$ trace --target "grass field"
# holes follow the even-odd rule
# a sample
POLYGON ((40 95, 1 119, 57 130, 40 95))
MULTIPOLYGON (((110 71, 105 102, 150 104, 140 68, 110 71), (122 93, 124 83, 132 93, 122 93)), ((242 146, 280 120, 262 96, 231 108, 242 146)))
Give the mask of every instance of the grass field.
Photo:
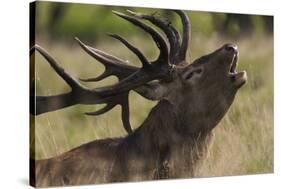
MULTIPOLYGON (((225 43, 230 42, 238 44, 240 56, 239 65, 239 70, 246 70, 248 74, 248 83, 238 93, 230 110, 221 122, 215 129, 215 139, 209 155, 198 174, 198 177, 246 174, 263 173, 273 172, 273 40, 272 36, 261 35, 231 39, 216 35, 210 37, 198 36, 193 36, 191 43, 191 48, 188 53, 189 62, 200 56, 208 53, 216 49, 225 43)), ((121 136, 125 135, 120 118, 120 111, 119 107, 103 115, 97 117, 84 115, 83 112, 98 110, 101 105, 77 105, 64 109, 35 117, 35 155, 36 159, 48 158, 58 155, 82 144, 97 139, 121 136)), ((103 66, 89 56, 79 48, 75 41, 70 39, 68 44, 46 40, 39 38, 36 42, 44 47, 70 73, 77 78, 84 77, 96 76, 103 71, 103 66)), ((55 73, 40 55, 36 54, 36 80, 37 94, 42 95, 57 94, 69 90, 67 85, 55 73)), ((157 103, 146 100, 132 91, 130 97, 131 123, 134 128, 138 127, 146 117, 150 109, 157 103)), ((113 40, 109 39, 105 36, 105 40, 94 45, 98 48, 130 61, 134 64, 138 64, 137 58, 120 44, 113 40)), ((157 52, 149 38, 134 37, 129 39, 135 44, 150 58, 156 57, 157 52)), ((84 84, 91 87, 95 87, 115 82, 116 78, 110 78, 98 83, 84 84)))

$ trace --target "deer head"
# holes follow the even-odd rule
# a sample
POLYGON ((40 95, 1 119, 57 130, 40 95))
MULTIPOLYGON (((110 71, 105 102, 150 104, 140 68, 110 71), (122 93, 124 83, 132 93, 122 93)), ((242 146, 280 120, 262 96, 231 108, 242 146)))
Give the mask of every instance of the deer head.
POLYGON ((142 64, 141 69, 127 64, 126 61, 89 46, 85 44, 77 38, 76 39, 81 47, 90 55, 102 63, 105 67, 105 72, 96 78, 80 79, 81 81, 88 82, 99 81, 109 76, 114 75, 118 77, 119 82, 113 85, 94 89, 90 89, 83 86, 74 78, 62 69, 59 65, 44 49, 37 45, 32 48, 31 52, 36 50, 45 57, 48 62, 53 68, 65 81, 70 86, 72 90, 67 93, 53 96, 36 96, 36 105, 33 110, 31 107, 31 113, 36 115, 47 112, 52 111, 76 104, 107 104, 104 108, 95 112, 85 113, 88 115, 98 115, 107 112, 117 105, 121 105, 122 109, 122 119, 124 127, 128 133, 133 133, 129 121, 129 108, 128 95, 130 90, 134 90, 144 97, 151 100, 167 100, 175 106, 174 111, 183 124, 181 129, 189 133, 212 129, 220 120, 227 111, 232 103, 238 89, 245 83, 247 79, 245 71, 237 73, 236 71, 238 56, 238 51, 236 46, 231 44, 224 45, 210 54, 200 57, 190 64, 186 63, 186 52, 189 46, 190 32, 190 23, 186 14, 182 11, 174 10, 182 21, 183 27, 182 38, 178 31, 173 27, 171 23, 156 16, 128 11, 131 15, 130 16, 117 12, 113 12, 118 16, 130 22, 150 34, 157 46, 160 52, 158 57, 155 61, 150 61, 135 47, 122 37, 111 33, 110 36, 120 41, 137 56, 142 64), (159 32, 150 26, 140 20, 147 20, 162 30, 168 39, 169 45, 159 32))
POLYGON ((185 130, 192 133, 212 129, 222 118, 229 108, 233 101, 237 91, 246 81, 246 72, 244 71, 237 73, 236 71, 238 56, 238 51, 236 45, 226 44, 212 53, 199 58, 189 65, 185 64, 182 67, 176 68, 176 76, 172 83, 167 84, 165 98, 175 105, 177 112, 176 114, 183 119, 183 126, 187 126, 185 130))

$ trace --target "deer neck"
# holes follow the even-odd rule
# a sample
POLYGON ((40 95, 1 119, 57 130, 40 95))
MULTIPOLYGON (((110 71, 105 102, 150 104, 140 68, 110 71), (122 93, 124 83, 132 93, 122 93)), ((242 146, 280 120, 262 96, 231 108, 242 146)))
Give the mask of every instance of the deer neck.
MULTIPOLYGON (((196 139, 201 138, 210 134, 212 130, 202 130, 195 132, 190 132, 190 129, 185 129, 190 127, 188 120, 188 115, 181 115, 176 112, 176 107, 167 100, 162 100, 152 109, 147 118, 139 128, 131 136, 139 140, 143 143, 143 141, 154 141, 149 146, 152 144, 159 146, 169 144, 174 144, 183 143, 189 139, 196 139)), ((192 125, 192 127, 196 127, 196 125, 192 125)), ((192 119, 194 118, 189 118, 192 119)))
POLYGON ((185 177, 187 171, 189 176, 194 176, 194 170, 197 164, 198 160, 202 159, 208 151, 208 147, 210 143, 210 139, 213 137, 211 132, 186 133, 180 129, 186 126, 180 117, 176 114, 174 105, 166 100, 161 101, 153 108, 148 117, 144 122, 135 132, 132 136, 135 140, 134 142, 138 148, 142 148, 139 150, 150 155, 148 156, 151 157, 158 161, 159 166, 168 162, 169 166, 174 166, 177 168, 173 170, 178 170, 179 165, 181 165, 183 169, 179 174, 184 173, 185 177))

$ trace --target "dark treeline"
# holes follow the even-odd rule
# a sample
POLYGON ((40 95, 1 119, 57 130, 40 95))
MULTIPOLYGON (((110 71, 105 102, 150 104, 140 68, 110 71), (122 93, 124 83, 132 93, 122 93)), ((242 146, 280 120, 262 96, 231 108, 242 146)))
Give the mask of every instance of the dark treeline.
MULTIPOLYGON (((114 16, 111 11, 114 10, 124 12, 128 9, 149 13, 156 13, 168 17, 174 22, 178 24, 178 20, 172 12, 168 10, 163 10, 139 8, 126 7, 106 6, 81 4, 63 3, 37 2, 37 23, 37 34, 44 34, 53 39, 63 39, 77 35, 89 40, 94 41, 93 37, 94 35, 96 40, 101 34, 117 31, 123 31, 123 34, 129 35, 133 32, 138 32, 126 22, 114 16)), ((273 16, 245 15, 247 14, 214 13, 194 11, 188 11, 189 16, 193 25, 194 32, 209 35, 215 32, 219 32, 221 34, 236 37, 260 33, 267 33, 271 34, 273 31, 273 16)))

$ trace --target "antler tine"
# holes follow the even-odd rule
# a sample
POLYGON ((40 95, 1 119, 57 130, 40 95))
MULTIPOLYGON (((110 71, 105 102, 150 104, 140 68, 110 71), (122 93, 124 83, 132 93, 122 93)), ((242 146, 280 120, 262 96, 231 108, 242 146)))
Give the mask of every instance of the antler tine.
POLYGON ((166 44, 165 40, 160 33, 159 33, 154 29, 146 24, 134 18, 122 13, 115 11, 113 11, 113 13, 122 18, 126 20, 139 27, 151 35, 151 36, 154 40, 157 46, 160 51, 160 56, 159 54, 158 60, 162 59, 161 60, 163 61, 159 61, 159 64, 167 64, 168 57, 169 57, 167 44, 166 44))
POLYGON ((147 14, 134 12, 130 10, 127 10, 129 13, 138 18, 145 19, 156 25, 158 27, 163 30, 166 35, 168 40, 169 40, 170 46, 170 61, 172 64, 176 64, 176 58, 175 58, 177 55, 177 49, 179 49, 180 45, 180 36, 178 32, 172 25, 168 20, 164 20, 153 15, 147 14))
POLYGON ((89 115, 100 115, 105 113, 115 107, 117 105, 114 103, 110 103, 108 104, 104 107, 103 108, 98 110, 94 112, 87 112, 84 114, 89 115))
POLYGON ((150 63, 149 62, 139 49, 138 49, 132 45, 125 39, 118 35, 114 34, 107 34, 110 36, 120 41, 121 42, 130 50, 138 57, 142 64, 143 68, 150 66, 150 63))
POLYGON ((88 115, 97 115, 102 114, 110 110, 116 106, 116 105, 120 104, 122 109, 122 120, 124 128, 129 134, 132 133, 131 124, 130 126, 129 117, 128 95, 128 91, 124 92, 125 93, 109 96, 104 96, 97 91, 86 88, 81 85, 70 75, 66 72, 64 70, 61 66, 59 66, 55 59, 50 56, 47 51, 46 51, 38 45, 36 45, 30 49, 30 53, 34 52, 35 49, 42 55, 56 72, 60 76, 65 80, 68 85, 72 88, 71 92, 55 96, 36 96, 36 111, 30 113, 38 115, 46 112, 51 111, 73 105, 81 103, 82 104, 95 104, 106 103, 107 105, 102 109, 95 112, 85 113, 88 115))
POLYGON ((99 81, 109 76, 114 75, 120 80, 124 78, 137 71, 139 69, 136 67, 128 65, 125 61, 118 58, 114 56, 108 54, 102 51, 86 45, 76 37, 75 39, 82 48, 84 50, 91 56, 100 62, 105 66, 105 70, 102 74, 97 77, 93 78, 83 79, 80 78, 81 81, 89 82, 94 81, 99 81))
POLYGON ((98 60, 104 64, 122 64, 126 65, 126 62, 123 60, 112 55, 106 54, 108 53, 102 52, 102 51, 89 46, 85 44, 77 37, 73 38, 75 39, 83 50, 84 50, 91 56, 98 60), (100 54, 105 57, 103 59, 99 58, 101 57, 100 54))
POLYGON ((182 41, 179 53, 179 60, 185 60, 186 56, 186 52, 188 48, 189 44, 189 42, 191 34, 190 30, 191 26, 189 19, 189 18, 184 11, 180 10, 173 10, 180 16, 182 23, 183 26, 182 41))
POLYGON ((178 41, 178 44, 180 44, 181 40, 181 36, 176 28, 172 26, 171 29, 171 31, 172 29, 174 33, 177 41, 178 41))
MULTIPOLYGON (((83 86, 79 84, 79 82, 66 72, 65 72, 63 68, 57 64, 56 60, 49 55, 43 48, 38 45, 35 45, 34 48, 35 49, 44 57, 51 66, 57 73, 72 89, 72 90, 83 89, 85 88, 83 86)), ((33 51, 34 53, 34 50, 33 51)))
MULTIPOLYGON (((86 49, 85 51, 104 65, 106 69, 104 73, 97 77, 95 78, 83 79, 81 80, 86 82, 95 81, 99 81, 103 79, 107 76, 114 75, 118 77, 120 81, 121 80, 136 72, 139 68, 132 66, 129 65, 122 60, 118 58, 108 54, 102 51, 86 45, 77 38, 75 38, 78 42, 82 49, 86 49), (116 63, 119 62, 118 64, 116 63)), ((149 82, 151 83, 146 83, 146 84, 135 89, 134 90, 142 96, 148 99, 153 100, 159 100, 159 95, 156 90, 157 86, 159 86, 158 82, 149 82)))
POLYGON ((133 132, 129 119, 129 107, 128 96, 128 92, 121 94, 109 99, 109 101, 106 106, 94 112, 88 112, 84 113, 87 115, 91 115, 95 116, 103 114, 109 111, 119 104, 121 107, 121 114, 123 126, 126 131, 130 134, 133 132))
POLYGON ((103 73, 96 77, 83 79, 84 78, 80 78, 78 79, 84 82, 93 82, 100 81, 114 74, 111 70, 107 70, 107 68, 103 73))
POLYGON ((107 59, 107 64, 112 64, 116 65, 130 69, 134 69, 133 70, 137 68, 137 67, 132 66, 128 64, 128 61, 126 61, 115 56, 109 54, 105 52, 95 48, 88 46, 87 46, 92 52, 93 50, 93 53, 97 54, 101 57, 105 57, 103 58, 107 59))
MULTIPOLYGON (((78 103, 85 104, 93 103, 97 104, 100 103, 104 103, 104 100, 100 98, 97 94, 93 94, 93 92, 89 89, 83 86, 75 79, 69 74, 57 63, 55 59, 50 56, 48 52, 38 45, 36 45, 31 48, 30 53, 34 53, 36 49, 44 58, 45 58, 50 65, 61 78, 70 86, 72 90, 69 92, 58 95, 48 96, 36 96, 36 107, 30 112, 34 115, 37 115, 51 111, 57 110, 66 107, 71 106, 78 103)), ((34 97, 32 93, 31 98, 32 100, 34 97)))
POLYGON ((122 108, 121 111, 121 115, 123 126, 126 131, 131 134, 133 132, 130 122, 129 118, 130 118, 129 104, 128 97, 128 93, 126 94, 127 96, 123 99, 125 99, 122 104, 121 107, 122 108))

